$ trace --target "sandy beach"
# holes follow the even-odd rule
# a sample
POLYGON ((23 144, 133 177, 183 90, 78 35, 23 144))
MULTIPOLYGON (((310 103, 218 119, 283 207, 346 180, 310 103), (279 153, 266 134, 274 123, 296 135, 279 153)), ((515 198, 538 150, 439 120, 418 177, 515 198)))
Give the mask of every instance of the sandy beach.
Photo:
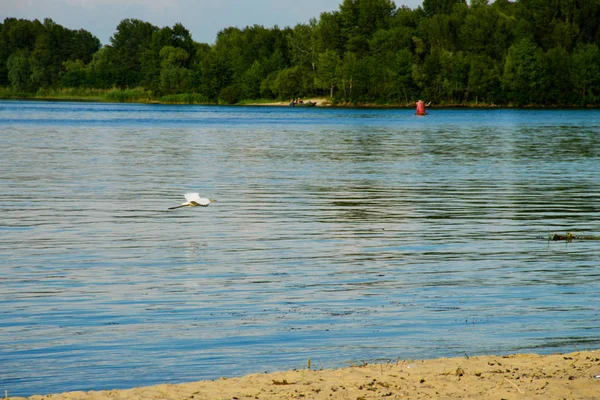
MULTIPOLYGON (((238 378, 225 377, 215 380, 181 384, 167 384, 123 390, 92 391, 30 396, 29 400, 54 399, 74 400, 83 399, 121 399, 125 400, 152 399, 242 400, 247 399, 342 399, 346 400, 387 399, 594 399, 600 398, 600 350, 551 355, 522 354, 503 356, 484 356, 419 360, 393 360, 380 364, 358 365, 335 370, 320 370, 308 369, 262 374, 253 374, 238 378)), ((12 399, 24 399, 19 397, 8 397, 12 399)))
MULTIPOLYGON (((304 99, 305 98, 301 99, 304 103, 312 102, 317 104, 314 106, 321 107, 327 107, 332 105, 332 103, 325 98, 310 98, 304 99)), ((280 102, 258 103, 249 103, 246 105, 274 106, 284 106, 289 107, 289 105, 290 101, 278 101, 280 102)))

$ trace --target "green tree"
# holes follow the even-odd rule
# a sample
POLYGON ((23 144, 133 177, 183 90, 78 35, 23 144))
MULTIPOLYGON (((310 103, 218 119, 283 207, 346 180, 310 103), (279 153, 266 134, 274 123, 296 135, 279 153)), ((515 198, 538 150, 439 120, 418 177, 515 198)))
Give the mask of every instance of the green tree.
POLYGON ((560 7, 558 3, 561 0, 555 0, 551 1, 545 0, 521 0, 519 3, 519 10, 521 15, 521 19, 528 21, 531 26, 535 40, 539 44, 544 48, 550 48, 556 46, 553 42, 553 31, 556 26, 555 22, 561 18, 560 7))
POLYGON ((468 83, 470 64, 462 52, 455 53, 447 51, 442 51, 440 55, 440 72, 438 78, 448 100, 452 103, 466 101, 468 96, 468 83))
MULTIPOLYGON (((12 45, 8 42, 8 48, 25 45, 23 49, 27 51, 29 55, 30 80, 28 86, 30 90, 35 90, 39 87, 50 87, 59 85, 61 77, 65 71, 64 62, 71 60, 80 60, 85 63, 91 61, 93 55, 100 47, 99 40, 88 32, 83 30, 76 31, 67 29, 57 24, 52 19, 45 19, 43 25, 36 21, 32 23, 27 21, 17 21, 18 27, 12 33, 18 40, 12 45), (35 45, 31 47, 30 42, 35 36, 35 45)), ((5 40, 7 35, 2 35, 5 40)))
POLYGON ((484 8, 489 5, 489 0, 470 0, 470 7, 473 9, 484 8))
POLYGON ((413 96, 414 96, 416 87, 412 79, 412 67, 415 62, 415 56, 411 53, 409 49, 402 49, 395 54, 395 84, 396 82, 398 96, 402 98, 407 105, 413 96))
POLYGON ((372 56, 358 59, 354 78, 353 93, 353 101, 358 103, 371 102, 376 102, 388 95, 386 81, 389 74, 389 67, 380 65, 381 59, 372 56), (382 94, 383 89, 387 90, 382 94))
POLYGON ((426 56, 422 62, 413 64, 412 69, 412 77, 414 82, 420 90, 421 96, 431 101, 438 102, 443 94, 443 90, 439 77, 441 69, 440 62, 439 51, 434 51, 426 56))
POLYGON ((544 104, 561 104, 565 105, 570 103, 572 96, 572 88, 571 79, 564 79, 571 76, 571 55, 564 47, 557 47, 547 51, 545 56, 547 68, 545 78, 547 82, 545 90, 545 96, 543 100, 544 104))
POLYGON ((419 26, 417 35, 421 38, 425 39, 431 49, 440 50, 446 50, 453 51, 458 50, 458 31, 460 28, 456 25, 455 20, 452 16, 444 14, 437 14, 431 18, 422 20, 419 26))
POLYGON ((317 23, 316 19, 311 19, 309 24, 299 24, 295 26, 292 32, 288 34, 287 39, 292 64, 296 66, 302 66, 310 68, 314 71, 316 67, 316 31, 317 23))
POLYGON ((507 92, 508 97, 519 104, 526 104, 532 102, 535 98, 539 96, 543 76, 540 71, 541 49, 530 39, 523 39, 510 47, 504 64, 504 68, 502 80, 502 86, 507 92))
POLYGON ((260 97, 261 93, 261 83, 266 77, 265 71, 260 62, 257 59, 248 70, 245 71, 241 79, 242 91, 244 98, 249 99, 255 99, 260 97))
POLYGON ((91 87, 98 88, 109 88, 115 86, 117 72, 110 56, 112 48, 105 46, 95 53, 91 62, 87 65, 88 71, 88 83, 91 87))
POLYGON ((296 66, 279 71, 271 82, 271 90, 281 99, 288 99, 306 96, 306 89, 307 83, 305 79, 310 74, 307 74, 306 67, 296 66))
POLYGON ((162 87, 161 66, 162 61, 161 52, 164 47, 168 47, 181 49, 189 55, 179 67, 184 68, 190 68, 193 61, 196 50, 196 46, 193 41, 190 32, 182 25, 178 23, 172 27, 166 27, 159 29, 152 34, 152 39, 149 48, 143 51, 140 56, 141 72, 141 84, 145 87, 152 90, 157 90, 162 87))
POLYGON ((472 55, 467 59, 470 65, 468 79, 468 92, 474 94, 476 105, 480 99, 485 102, 493 103, 495 101, 500 89, 500 76, 496 62, 489 56, 484 54, 483 54, 475 54, 477 55, 472 55))
POLYGON ((223 56, 213 49, 203 55, 198 65, 196 75, 197 84, 201 94, 202 94, 212 101, 217 102, 222 89, 230 85, 232 81, 232 73, 227 60, 223 56))
POLYGON ((6 64, 8 58, 11 54, 8 48, 9 44, 5 27, 6 27, 6 24, 0 22, 0 86, 5 86, 9 84, 8 77, 8 72, 6 64))
POLYGON ((152 40, 153 33, 159 29, 152 24, 136 19, 125 19, 120 22, 115 33, 110 39, 111 45, 107 52, 107 56, 114 67, 114 84, 120 87, 134 87, 139 85, 142 80, 141 67, 141 57, 144 52, 150 48, 152 40))
POLYGON ((82 29, 75 31, 70 31, 69 39, 67 43, 64 43, 67 53, 66 59, 75 60, 80 60, 86 64, 92 61, 93 56, 101 47, 100 40, 89 32, 82 29))
POLYGON ((160 50, 161 66, 160 76, 161 84, 161 90, 164 92, 171 93, 186 90, 189 86, 190 71, 185 67, 188 63, 189 55, 184 49, 171 46, 165 46, 160 50))
POLYGON ((31 79, 33 88, 53 86, 58 80, 63 68, 62 63, 69 58, 62 44, 69 40, 68 31, 50 19, 44 20, 44 31, 37 37, 35 46, 30 58, 32 72, 31 79))
MULTIPOLYGON (((189 55, 193 55, 195 51, 195 45, 191 34, 188 29, 184 27, 181 23, 176 23, 171 29, 171 35, 170 37, 171 43, 168 43, 173 47, 182 49, 188 53, 189 55)), ((185 66, 188 67, 187 63, 185 66)))
POLYGON ((577 46, 573 53, 572 58, 571 81, 575 90, 579 94, 581 103, 584 104, 596 100, 596 92, 600 83, 600 50, 596 44, 586 44, 577 46))
POLYGON ((397 102, 400 94, 398 87, 398 75, 396 67, 397 56, 392 52, 388 52, 381 55, 368 57, 363 60, 371 69, 369 87, 365 100, 376 103, 379 102, 388 102, 392 101, 397 102))
POLYGON ((79 59, 75 60, 68 60, 63 63, 64 71, 61 75, 60 84, 63 87, 83 87, 89 85, 88 74, 88 70, 82 60, 79 59))
POLYGON ((11 86, 18 91, 25 92, 30 88, 30 78, 31 72, 28 54, 26 50, 21 50, 14 53, 7 59, 8 76, 11 86))
POLYGON ((354 35, 360 35, 368 38, 376 31, 380 29, 387 29, 396 9, 395 3, 390 0, 344 0, 339 9, 341 24, 348 38, 354 35))
POLYGON ((423 8, 426 14, 430 17, 440 14, 448 14, 452 13, 454 6, 458 4, 466 4, 466 0, 423 0, 423 8))
POLYGON ((512 28, 510 27, 514 21, 510 17, 504 16, 494 7, 480 5, 470 9, 459 29, 458 37, 461 49, 467 52, 481 54, 486 54, 495 59, 501 59, 506 53, 512 39, 509 35, 512 28))
POLYGON ((368 51, 368 43, 373 33, 380 29, 387 29, 389 25, 396 8, 395 3, 389 0, 344 0, 340 6, 339 17, 340 25, 342 34, 346 42, 346 50, 361 55, 365 55, 368 51))
POLYGON ((318 54, 325 52, 327 50, 332 50, 341 55, 346 51, 346 43, 347 39, 342 31, 342 25, 339 11, 335 11, 330 13, 322 13, 315 31, 315 46, 318 54))
POLYGON ((419 23, 422 18, 426 18, 426 15, 421 6, 414 10, 405 5, 400 6, 402 7, 397 8, 394 14, 390 20, 390 28, 397 27, 407 27, 415 29, 418 27, 419 23))
POLYGON ((413 37, 416 33, 414 28, 402 26, 387 29, 381 29, 375 32, 369 42, 370 54, 379 55, 386 53, 393 53, 405 49, 411 49, 413 46, 413 37))
POLYGON ((357 57, 354 53, 348 52, 344 56, 343 61, 339 70, 340 85, 342 92, 342 99, 346 101, 354 101, 353 93, 355 77, 356 77, 358 69, 358 61, 357 57))
POLYGON ((326 52, 319 54, 317 62, 317 70, 315 79, 316 87, 329 90, 329 95, 332 99, 334 95, 334 89, 337 85, 339 80, 338 81, 337 69, 341 62, 340 56, 334 50, 327 50, 326 52))
POLYGON ((214 48, 215 53, 218 54, 218 58, 227 63, 227 68, 230 74, 231 84, 234 84, 236 93, 243 92, 244 88, 243 80, 247 78, 246 72, 258 61, 262 67, 264 76, 285 69, 290 66, 289 55, 290 50, 287 38, 292 34, 292 29, 281 30, 276 27, 269 29, 257 25, 243 29, 233 28, 228 28, 219 32, 214 48))
POLYGON ((579 6, 580 6, 578 15, 573 19, 577 18, 579 29, 579 34, 578 43, 600 43, 600 1, 596 0, 588 0, 590 1, 579 0, 579 6))
POLYGON ((23 19, 7 18, 4 22, 4 29, 7 35, 8 49, 11 54, 19 50, 33 51, 38 36, 44 31, 44 27, 39 20, 30 21, 23 19))

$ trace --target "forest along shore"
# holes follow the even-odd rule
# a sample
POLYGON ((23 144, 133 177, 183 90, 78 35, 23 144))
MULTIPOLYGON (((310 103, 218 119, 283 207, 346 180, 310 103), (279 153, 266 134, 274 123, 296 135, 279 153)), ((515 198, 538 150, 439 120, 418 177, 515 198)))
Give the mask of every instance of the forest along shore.
MULTIPOLYGON (((180 384, 168 384, 124 390, 93 391, 31 396, 29 400, 52 399, 56 400, 111 399, 135 400, 142 399, 252 399, 271 400, 288 398, 297 399, 370 399, 393 398, 424 399, 440 398, 449 399, 479 398, 512 399, 553 399, 562 398, 597 399, 600 392, 600 350, 550 355, 522 354, 503 356, 484 356, 434 359, 421 361, 395 360, 380 364, 357 365, 335 370, 315 370, 307 368, 291 371, 248 375, 240 378, 221 378, 217 380, 180 384)), ((20 397, 9 397, 11 399, 24 399, 20 397)))
POLYGON ((294 97, 329 97, 340 103, 409 103, 420 99, 457 104, 483 103, 500 105, 582 107, 600 104, 600 50, 598 36, 600 29, 600 1, 423 0, 422 5, 413 9, 387 0, 340 0, 339 10, 323 11, 306 23, 298 23, 294 27, 222 26, 213 44, 196 42, 188 29, 180 23, 161 27, 135 18, 124 18, 116 27, 108 43, 102 44, 98 38, 84 29, 67 29, 49 18, 30 20, 8 16, 0 25, 0 98, 52 96, 57 92, 91 92, 120 88, 111 95, 113 99, 149 98, 174 104, 189 103, 234 104, 253 99, 290 99, 294 97))

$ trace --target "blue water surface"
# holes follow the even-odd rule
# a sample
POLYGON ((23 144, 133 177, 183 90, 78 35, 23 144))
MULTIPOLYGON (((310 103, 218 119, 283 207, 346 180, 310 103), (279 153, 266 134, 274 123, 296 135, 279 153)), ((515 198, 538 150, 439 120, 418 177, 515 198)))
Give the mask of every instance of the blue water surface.
POLYGON ((415 117, 413 110, 190 106, 0 101, 0 390, 18 396, 78 390, 125 388, 169 382, 173 383, 304 367, 309 357, 314 368, 332 368, 367 361, 524 352, 549 353, 600 348, 600 241, 548 242, 548 233, 600 235, 600 112, 595 110, 431 110, 427 117, 415 117), (184 201, 182 194, 190 191, 218 200, 208 208, 167 209, 184 201))

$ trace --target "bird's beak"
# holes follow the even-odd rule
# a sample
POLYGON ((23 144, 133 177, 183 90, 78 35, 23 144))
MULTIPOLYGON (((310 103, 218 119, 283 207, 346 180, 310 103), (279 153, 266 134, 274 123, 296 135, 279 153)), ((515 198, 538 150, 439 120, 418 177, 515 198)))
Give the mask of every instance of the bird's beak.
POLYGON ((216 202, 218 201, 215 199, 209 199, 209 200, 211 203, 216 202))

